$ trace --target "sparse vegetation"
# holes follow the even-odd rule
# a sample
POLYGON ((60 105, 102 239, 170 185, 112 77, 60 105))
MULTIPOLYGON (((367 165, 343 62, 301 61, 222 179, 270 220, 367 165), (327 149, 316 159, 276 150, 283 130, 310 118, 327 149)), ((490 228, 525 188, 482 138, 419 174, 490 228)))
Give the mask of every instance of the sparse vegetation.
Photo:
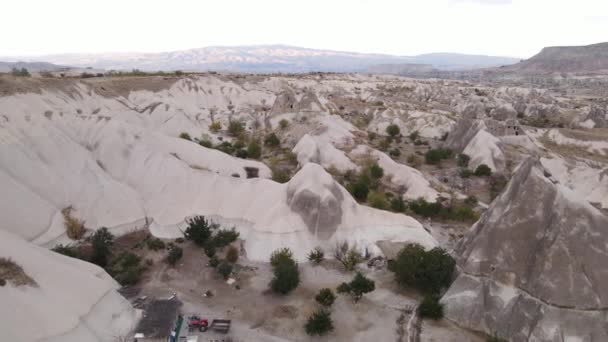
POLYGON ((319 247, 317 247, 311 251, 308 255, 307 257, 310 262, 316 265, 320 264, 324 259, 324 251, 319 247))
POLYGON ((295 289, 300 284, 300 276, 298 266, 294 259, 291 251, 287 248, 283 248, 272 253, 270 260, 274 276, 269 285, 273 292, 284 295, 295 289))
POLYGON ((420 157, 418 155, 414 154, 410 154, 406 160, 407 164, 414 168, 418 169, 422 165, 422 161, 420 157))
POLYGON ((272 170, 272 180, 279 183, 284 183, 288 182, 291 178, 289 174, 285 169, 277 167, 273 167, 272 170))
POLYGON ((72 216, 73 208, 74 207, 70 206, 65 208, 61 211, 64 219, 64 223, 66 230, 66 234, 70 239, 74 240, 78 240, 82 238, 85 232, 84 221, 80 220, 72 216))
POLYGON ((13 67, 11 71, 11 75, 17 77, 30 77, 31 75, 27 69, 25 68, 20 68, 20 69, 13 67))
POLYGON ((36 282, 30 276, 26 274, 22 267, 10 258, 0 257, 0 279, 2 282, 0 286, 3 286, 8 282, 12 283, 15 286, 37 286, 36 282))
POLYGON ((308 319, 305 325, 305 330, 308 335, 313 336, 321 336, 326 334, 334 329, 332 320, 329 311, 325 310, 318 310, 311 315, 308 319))
POLYGON ((389 264, 389 270, 395 273, 396 282, 406 288, 413 288, 427 294, 438 294, 442 289, 446 288, 451 284, 452 278, 455 268, 455 261, 444 249, 437 247, 427 251, 421 246, 417 244, 409 244, 402 249, 395 260, 389 264))
POLYGON ((412 142, 417 141, 419 138, 419 132, 417 131, 412 131, 414 132, 410 133, 409 138, 412 142))
POLYGON ((404 213, 406 210, 406 205, 402 198, 398 196, 391 199, 390 206, 391 211, 399 213, 404 213))
POLYGON ((435 294, 431 294, 425 296, 422 301, 418 307, 418 315, 422 318, 429 318, 435 320, 442 319, 444 315, 443 310, 443 305, 439 301, 439 296, 435 294))
POLYGON ((76 248, 72 246, 60 244, 50 249, 55 252, 69 257, 78 258, 78 252, 76 248))
POLYGON ((504 189, 506 186, 508 182, 508 180, 504 175, 500 174, 494 174, 490 176, 490 195, 492 199, 496 198, 504 189))
POLYGON ((365 293, 371 292, 375 290, 375 282, 372 280, 367 278, 361 273, 358 271, 352 281, 348 283, 344 282, 337 289, 338 293, 344 293, 348 294, 352 297, 355 302, 359 301, 365 293))
POLYGON ((171 244, 168 250, 167 262, 172 266, 176 266, 174 265, 182 258, 183 254, 183 250, 182 248, 175 245, 171 244))
POLYGON ((334 252, 334 258, 340 262, 348 272, 354 270, 355 266, 363 261, 364 259, 361 253, 357 250, 356 246, 350 246, 346 240, 341 243, 337 243, 334 252))
POLYGON ((165 243, 161 240, 157 238, 153 237, 150 238, 146 240, 146 245, 150 250, 157 251, 163 249, 165 249, 165 243))
POLYGON ((454 201, 448 206, 444 206, 440 201, 432 202, 428 202, 423 198, 419 198, 409 203, 409 209, 414 213, 421 216, 429 218, 439 218, 445 220, 468 221, 472 221, 477 220, 478 214, 468 205, 463 205, 454 201))
POLYGON ((205 138, 206 139, 203 139, 199 140, 199 145, 200 145, 207 148, 213 148, 213 143, 209 140, 205 138))

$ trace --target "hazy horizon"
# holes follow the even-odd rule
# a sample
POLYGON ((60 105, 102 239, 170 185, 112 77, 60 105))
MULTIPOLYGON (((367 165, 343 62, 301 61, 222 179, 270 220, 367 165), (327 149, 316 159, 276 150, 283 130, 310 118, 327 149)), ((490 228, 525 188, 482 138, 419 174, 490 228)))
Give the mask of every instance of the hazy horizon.
POLYGON ((251 1, 233 0, 209 3, 191 0, 176 2, 135 0, 127 2, 109 0, 97 5, 71 0, 59 0, 52 2, 33 0, 5 3, 5 13, 24 13, 25 15, 7 15, 0 23, 0 31, 15 33, 5 36, 0 51, 2 57, 28 57, 72 53, 148 53, 174 51, 214 46, 284 45, 314 49, 408 56, 430 53, 454 53, 522 58, 529 58, 547 46, 587 45, 608 40, 604 33, 608 31, 608 15, 597 15, 608 12, 608 4, 601 1, 581 0, 574 5, 567 1, 535 0, 434 0, 401 2, 394 0, 337 0, 330 3, 319 0, 311 0, 305 3, 274 0, 251 1))

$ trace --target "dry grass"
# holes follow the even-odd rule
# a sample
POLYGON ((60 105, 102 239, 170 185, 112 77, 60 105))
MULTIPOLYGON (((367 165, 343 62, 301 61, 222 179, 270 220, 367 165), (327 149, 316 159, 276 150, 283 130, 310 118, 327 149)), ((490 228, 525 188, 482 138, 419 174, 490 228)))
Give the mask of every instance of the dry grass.
POLYGON ((84 221, 79 220, 71 215, 74 207, 70 206, 65 208, 61 211, 64 218, 64 224, 66 229, 66 233, 69 238, 73 240, 78 240, 82 238, 85 232, 84 221))
POLYGON ((21 266, 17 264, 9 258, 0 258, 0 284, 4 284, 6 282, 11 282, 15 286, 37 286, 36 282, 29 276, 25 273, 21 266))
POLYGON ((559 144, 552 140, 546 134, 538 139, 543 145, 544 147, 553 152, 561 155, 565 157, 576 159, 585 159, 599 162, 604 163, 608 163, 608 157, 597 153, 593 153, 589 151, 583 147, 577 145, 571 144, 559 144))

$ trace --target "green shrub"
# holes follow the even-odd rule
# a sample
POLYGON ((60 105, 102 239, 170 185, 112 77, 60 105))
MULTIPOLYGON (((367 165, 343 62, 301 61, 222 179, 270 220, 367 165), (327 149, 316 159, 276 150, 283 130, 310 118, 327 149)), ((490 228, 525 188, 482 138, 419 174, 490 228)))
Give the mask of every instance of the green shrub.
POLYGON ((231 136, 236 137, 240 135, 244 130, 244 126, 242 122, 234 120, 230 120, 229 123, 228 128, 228 132, 231 136))
POLYGON ((401 151, 399 149, 395 148, 391 150, 390 150, 389 154, 391 154, 389 155, 396 158, 399 157, 401 155, 401 151))
POLYGON ((279 124, 280 128, 284 130, 285 129, 289 126, 289 121, 285 119, 281 119, 279 122, 279 124))
POLYGON ((451 149, 443 148, 437 148, 435 149, 431 149, 426 152, 425 156, 425 160, 427 164, 435 165, 440 163, 442 161, 440 160, 449 159, 452 155, 452 151, 451 149))
POLYGON ((405 212, 406 208, 405 202, 403 200, 400 196, 396 196, 398 197, 393 198, 390 203, 390 207, 391 211, 401 213, 405 212))
POLYGON ((52 251, 69 257, 78 258, 78 251, 75 247, 68 245, 59 244, 51 249, 52 251))
POLYGON ((222 127, 220 122, 213 122, 213 123, 209 125, 209 127, 210 131, 216 133, 220 131, 222 127))
POLYGON ((220 262, 218 258, 214 256, 210 258, 209 259, 209 266, 213 267, 214 268, 218 267, 218 266, 220 262))
POLYGON ((233 267, 230 263, 226 262, 221 262, 217 267, 217 271, 225 280, 229 278, 229 277, 232 272, 233 267))
POLYGON ((247 150, 243 149, 238 149, 235 154, 235 156, 239 158, 246 159, 249 157, 247 150))
POLYGON ((181 133, 180 133, 179 137, 186 140, 191 141, 192 141, 192 140, 190 136, 187 132, 183 132, 181 133))
POLYGON ((321 336, 326 334, 334 329, 333 324, 330 313, 325 310, 320 310, 313 313, 308 319, 305 325, 305 330, 308 335, 313 336, 321 336))
POLYGON ((372 178, 379 179, 383 177, 384 173, 384 172, 383 168, 378 165, 377 163, 373 163, 369 168, 369 172, 372 178))
POLYGON ((475 196, 471 195, 467 197, 464 202, 467 206, 474 207, 478 204, 478 200, 475 196))
POLYGON ((421 303, 418 307, 418 315, 422 318, 429 318, 435 320, 442 319, 444 315, 443 310, 443 305, 439 301, 439 296, 433 294, 429 294, 431 295, 426 295, 421 303))
POLYGON ((461 169, 460 168, 459 175, 463 178, 470 178, 473 174, 474 173, 470 170, 465 168, 461 169))
POLYGON ((214 257, 216 254, 216 248, 212 240, 210 238, 205 244, 203 247, 205 255, 210 258, 214 257))
POLYGON ((141 264, 142 258, 135 254, 130 252, 123 252, 112 260, 108 270, 109 274, 119 283, 124 286, 133 285, 137 283, 146 268, 145 266, 141 264))
POLYGON ((217 230, 217 231, 213 237, 213 242, 214 246, 218 248, 222 248, 230 244, 238 239, 239 234, 234 227, 230 229, 221 229, 217 230))
POLYGON ((188 240, 193 241, 197 245, 201 247, 205 246, 208 240, 212 235, 212 229, 215 227, 203 216, 196 216, 187 220, 188 226, 184 232, 184 238, 188 240))
POLYGON ((264 141, 264 145, 266 146, 275 147, 280 145, 280 141, 276 134, 275 133, 271 133, 265 137, 264 141))
POLYGON ((383 192, 370 192, 368 195, 367 199, 367 203, 373 208, 385 210, 389 208, 389 204, 383 192))
POLYGON ((167 262, 172 266, 173 266, 181 259, 183 255, 183 252, 182 248, 174 245, 172 245, 169 249, 167 258, 167 262))
POLYGON ((262 151, 261 147, 257 142, 253 141, 248 145, 247 150, 248 157, 254 159, 259 159, 261 156, 262 151))
POLYGON ((466 168, 468 165, 470 161, 470 156, 466 155, 468 154, 460 153, 462 154, 458 154, 457 160, 457 164, 459 167, 466 168))
POLYGON ((289 172, 281 168, 275 167, 273 168, 272 169, 272 180, 279 183, 285 183, 289 181, 290 177, 289 172))
POLYGON ((272 254, 270 260, 274 275, 269 285, 273 292, 285 295, 290 292, 298 286, 300 282, 300 276, 298 267, 290 250, 286 248, 275 251, 272 254))
POLYGON ((206 139, 203 139, 199 140, 199 145, 200 145, 207 148, 212 148, 213 146, 212 142, 210 140, 206 139))
POLYGON ((487 177, 491 176, 492 172, 491 168, 485 164, 480 164, 476 169, 474 173, 475 176, 484 176, 482 177, 489 176, 487 177))
POLYGON ((225 153, 228 154, 232 155, 234 153, 235 149, 231 143, 226 141, 223 142, 215 146, 215 150, 216 149, 225 153))
POLYGON ((324 251, 319 247, 317 247, 311 251, 307 256, 308 260, 314 264, 320 264, 324 259, 324 251))
POLYGON ((345 293, 349 294, 353 298, 355 302, 359 301, 365 293, 371 292, 375 290, 375 283, 373 280, 369 279, 364 276, 358 271, 355 276, 351 282, 347 283, 342 283, 338 288, 338 293, 345 293))
POLYGON ((419 132, 417 131, 413 131, 415 132, 410 133, 409 137, 412 142, 413 142, 419 139, 419 132))
POLYGON ((103 268, 107 265, 108 259, 110 252, 110 246, 112 245, 114 237, 108 230, 106 227, 102 227, 93 234, 91 238, 92 249, 91 262, 103 268))
POLYGON ((317 302, 326 307, 330 307, 334 302, 336 298, 336 297, 331 289, 327 288, 322 288, 316 296, 315 299, 317 302))
POLYGON ((336 243, 336 246, 334 250, 334 258, 343 264, 343 265, 348 272, 354 270, 355 266, 360 263, 364 260, 362 254, 357 250, 356 246, 350 246, 348 242, 344 241, 341 243, 336 243))
POLYGON ((399 126, 395 125, 396 124, 392 124, 386 127, 386 133, 391 137, 395 137, 400 134, 400 130, 399 126))
POLYGON ((409 208, 416 214, 425 217, 430 218, 439 216, 440 213, 443 208, 439 202, 427 202, 424 198, 420 197, 409 204, 409 208))
POLYGON ((369 193, 369 189, 368 182, 370 181, 366 181, 362 179, 360 179, 355 182, 348 185, 347 188, 354 198, 359 201, 364 201, 366 200, 369 193))
POLYGON ((148 249, 155 251, 157 251, 165 248, 165 243, 161 240, 157 238, 151 237, 153 238, 149 238, 146 242, 148 249))
POLYGON ((235 263, 238 261, 239 255, 239 250, 234 246, 229 246, 227 251, 226 254, 226 261, 230 262, 231 263, 235 263))
POLYGON ((421 246, 417 244, 408 244, 398 254, 396 259, 390 265, 389 270, 395 273, 396 281, 403 287, 416 289, 424 293, 431 294, 438 294, 443 288, 447 288, 450 285, 455 268, 455 261, 444 249, 437 247, 427 251, 421 246))

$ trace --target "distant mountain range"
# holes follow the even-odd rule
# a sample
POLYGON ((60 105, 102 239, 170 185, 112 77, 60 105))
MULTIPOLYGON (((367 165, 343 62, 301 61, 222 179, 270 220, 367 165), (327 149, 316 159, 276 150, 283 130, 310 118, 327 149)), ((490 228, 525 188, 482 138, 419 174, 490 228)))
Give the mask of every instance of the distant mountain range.
POLYGON ((582 46, 545 47, 541 52, 531 58, 516 64, 505 67, 502 71, 507 72, 515 72, 525 74, 568 73, 584 74, 585 73, 608 74, 608 42, 582 46))
POLYGON ((371 54, 311 49, 282 45, 259 45, 257 46, 210 47, 160 53, 111 53, 89 54, 64 54, 5 59, 4 60, 40 61, 82 68, 89 67, 111 70, 125 70, 138 69, 146 71, 169 70, 198 71, 223 71, 260 73, 293 72, 365 72, 373 66, 395 64, 426 64, 438 70, 465 70, 514 64, 520 60, 514 58, 446 53, 438 53, 413 56, 397 56, 381 54, 371 54))
POLYGON ((62 66, 53 64, 46 62, 0 62, 0 72, 10 72, 14 68, 20 69, 24 68, 31 72, 50 71, 56 71, 69 69, 69 67, 62 66))

